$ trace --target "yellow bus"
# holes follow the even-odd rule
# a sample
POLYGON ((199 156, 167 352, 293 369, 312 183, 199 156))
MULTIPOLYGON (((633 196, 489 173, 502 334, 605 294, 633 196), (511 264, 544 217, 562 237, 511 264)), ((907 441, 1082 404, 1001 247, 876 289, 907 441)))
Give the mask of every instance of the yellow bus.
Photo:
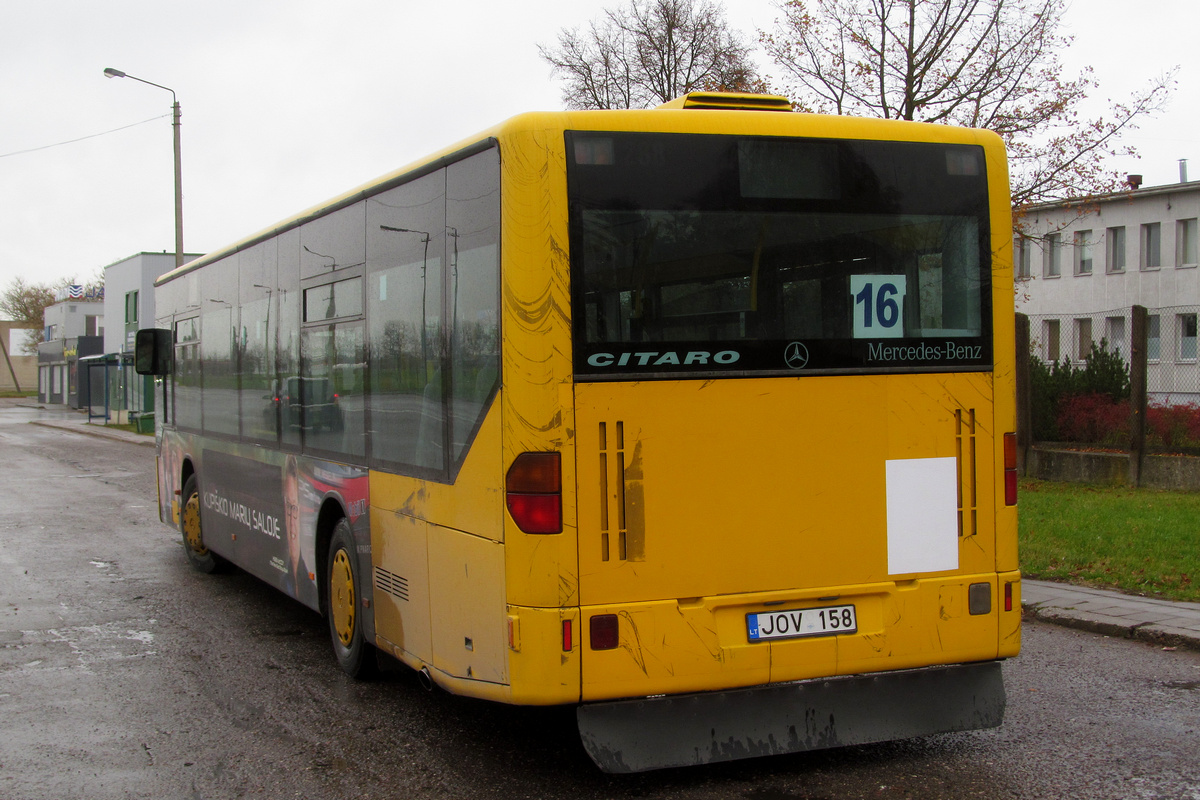
POLYGON ((993 133, 942 126, 792 113, 782 97, 697 92, 654 110, 528 113, 167 274, 157 281, 157 329, 139 332, 138 369, 162 375, 158 426, 160 518, 181 528, 189 560, 206 572, 232 562, 328 617, 335 657, 355 677, 388 655, 448 692, 513 704, 574 704, 584 747, 603 770, 634 771, 1000 725, 1005 699, 999 663, 1020 650, 1020 579, 1017 560, 1011 231, 1004 146, 993 133))

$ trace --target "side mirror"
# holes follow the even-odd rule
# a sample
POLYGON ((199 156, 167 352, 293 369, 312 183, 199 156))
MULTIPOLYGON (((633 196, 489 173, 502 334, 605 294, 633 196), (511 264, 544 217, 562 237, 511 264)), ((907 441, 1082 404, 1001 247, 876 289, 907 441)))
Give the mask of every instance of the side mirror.
POLYGON ((134 366, 137 373, 141 375, 149 375, 164 376, 170 374, 173 357, 173 335, 170 329, 143 329, 136 332, 134 366))

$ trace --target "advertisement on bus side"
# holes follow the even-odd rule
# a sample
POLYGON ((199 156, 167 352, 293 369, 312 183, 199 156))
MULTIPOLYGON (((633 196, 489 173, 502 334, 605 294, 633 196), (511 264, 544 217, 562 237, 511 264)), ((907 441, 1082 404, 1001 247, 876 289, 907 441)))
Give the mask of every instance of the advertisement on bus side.
POLYGON ((202 516, 206 542, 229 543, 235 563, 313 609, 319 608, 317 556, 315 550, 315 525, 322 501, 331 495, 338 497, 353 526, 367 511, 368 482, 366 469, 329 462, 310 460, 289 453, 280 466, 213 450, 203 451, 203 480, 200 487, 202 516))

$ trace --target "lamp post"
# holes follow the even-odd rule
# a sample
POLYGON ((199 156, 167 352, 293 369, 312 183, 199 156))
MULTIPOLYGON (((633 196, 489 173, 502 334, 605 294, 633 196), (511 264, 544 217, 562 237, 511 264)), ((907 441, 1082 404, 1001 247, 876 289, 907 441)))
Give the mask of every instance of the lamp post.
POLYGON ((127 78, 171 92, 173 100, 172 110, 173 114, 174 176, 175 206, 175 233, 176 267, 182 266, 184 262, 183 235, 183 207, 182 200, 180 126, 181 108, 173 89, 133 76, 113 68, 106 68, 102 71, 107 78, 127 78))
POLYGON ((427 280, 428 252, 432 234, 423 231, 380 224, 380 229, 389 232, 402 232, 413 233, 421 235, 424 246, 424 254, 422 268, 422 312, 421 345, 422 359, 427 368, 428 361, 427 338, 427 313, 426 309, 427 293, 427 280))

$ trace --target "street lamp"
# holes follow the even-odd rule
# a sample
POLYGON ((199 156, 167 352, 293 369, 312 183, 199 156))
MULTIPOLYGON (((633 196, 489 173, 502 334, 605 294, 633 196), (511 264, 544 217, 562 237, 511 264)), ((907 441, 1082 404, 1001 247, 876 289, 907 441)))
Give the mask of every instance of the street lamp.
POLYGON ((427 313, 426 309, 427 293, 427 280, 428 252, 432 235, 428 232, 380 224, 380 229, 387 232, 399 232, 420 234, 424 245, 424 254, 422 268, 422 317, 421 340, 422 360, 428 363, 427 336, 427 313))
POLYGON ((176 267, 182 266, 184 262, 183 235, 183 213, 181 178, 181 161, 180 128, 181 109, 173 89, 133 76, 113 68, 106 68, 102 71, 107 78, 127 78, 153 86, 171 92, 173 100, 172 108, 173 112, 174 174, 175 204, 175 231, 176 267))

